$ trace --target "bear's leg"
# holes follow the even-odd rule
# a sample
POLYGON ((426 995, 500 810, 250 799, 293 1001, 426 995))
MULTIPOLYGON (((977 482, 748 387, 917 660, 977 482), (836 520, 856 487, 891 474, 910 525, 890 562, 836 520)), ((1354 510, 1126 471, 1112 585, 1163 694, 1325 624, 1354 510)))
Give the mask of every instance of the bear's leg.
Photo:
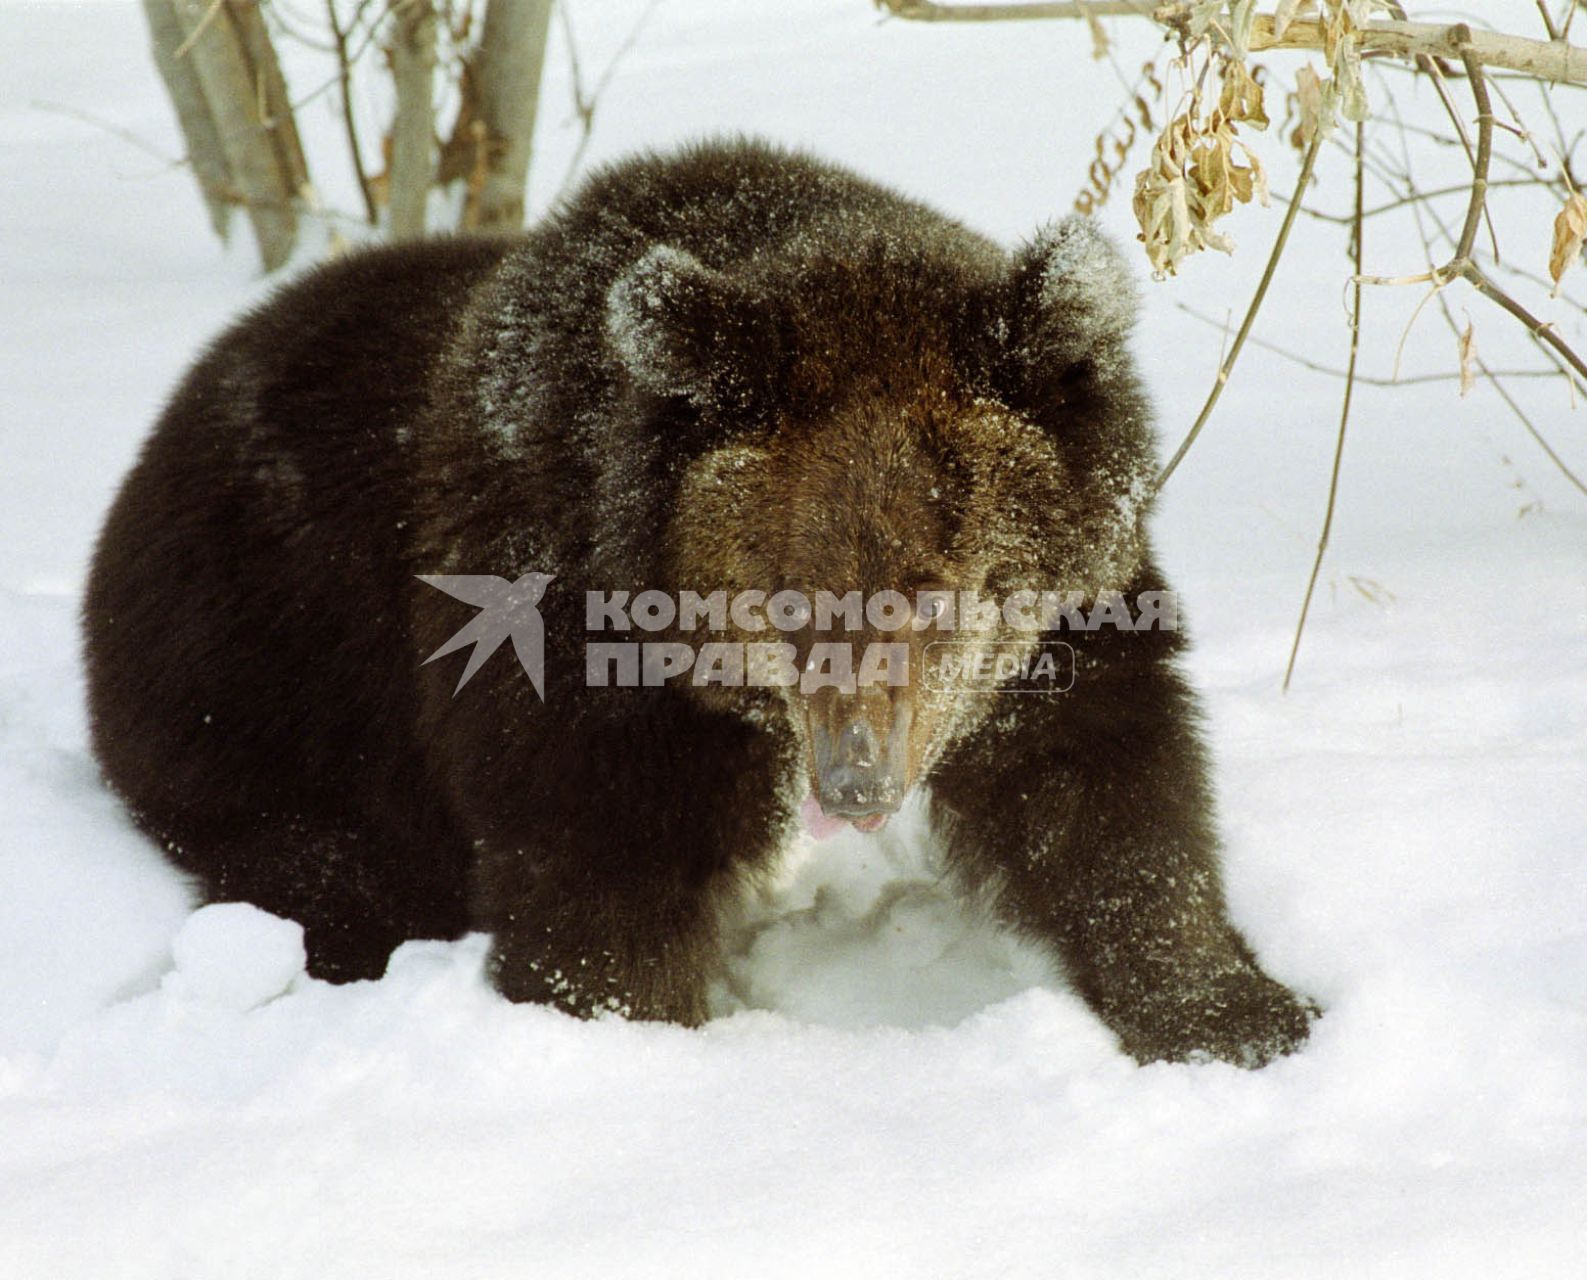
POLYGON ((972 882, 993 886, 1010 922, 1053 945, 1079 991, 1140 1062, 1208 1056, 1256 1067, 1301 1045, 1318 1010, 1263 973, 1226 915, 1203 751, 1196 734, 1193 696, 1169 663, 1173 643, 1155 635, 1125 633, 1076 639, 1080 651, 1075 687, 1065 694, 1012 693, 985 726, 955 748, 933 777, 933 815, 946 836, 951 863, 972 882))
MULTIPOLYGON (((512 1001, 547 1003, 584 1018, 611 1011, 632 1019, 696 1026, 707 1020, 706 986, 719 961, 717 926, 720 886, 658 874, 628 876, 623 884, 594 884, 584 877, 525 867, 511 887, 517 907, 497 928, 489 963, 490 978, 499 992, 512 1001)), ((637 857, 643 857, 642 840, 635 840, 637 857)))
MULTIPOLYGON (((484 839, 477 870, 476 916, 495 935, 489 970, 496 988, 510 1000, 547 1003, 583 1017, 610 1011, 632 1018, 698 1025, 707 1019, 706 988, 720 964, 718 913, 724 895, 775 854, 790 818, 779 784, 793 759, 786 735, 684 705, 581 731, 564 729, 544 764, 530 769, 519 816, 484 839)), ((619 690, 637 700, 649 691, 619 690)))
POLYGON ((342 815, 265 815, 256 813, 247 819, 206 823, 203 828, 164 839, 175 862, 197 875, 207 901, 245 901, 304 925, 309 974, 333 983, 381 978, 393 948, 410 938, 456 938, 467 930, 466 847, 435 831, 398 833, 342 815))

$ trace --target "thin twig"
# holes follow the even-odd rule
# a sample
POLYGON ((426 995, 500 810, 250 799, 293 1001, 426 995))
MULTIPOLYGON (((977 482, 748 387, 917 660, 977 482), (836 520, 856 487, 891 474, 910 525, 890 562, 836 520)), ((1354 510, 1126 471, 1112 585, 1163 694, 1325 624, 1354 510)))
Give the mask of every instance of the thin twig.
MULTIPOLYGON (((1479 353, 1475 361, 1477 367, 1534 441, 1572 485, 1587 495, 1587 488, 1542 434, 1500 380, 1500 373, 1491 369, 1479 353)), ((1430 205, 1412 204, 1412 214, 1428 263, 1434 261, 1432 245, 1423 220, 1424 211, 1447 239, 1454 239, 1430 205)), ((1458 341, 1460 330, 1447 298, 1440 290, 1437 298, 1447 326, 1458 341)), ((1414 180, 1410 173, 1410 155, 1402 130, 1400 142, 1407 186, 1414 190, 1414 180)), ((1518 481, 1531 489, 1505 454, 1500 452, 1500 459, 1515 471, 1518 481)), ((1575 391, 1568 370, 1557 369, 1556 374, 1565 378, 1568 387, 1575 391)), ((1397 104, 1390 105, 1398 117, 1397 104)), ((1552 358, 1552 353, 1545 350, 1544 354, 1552 358)), ((1507 373, 1503 376, 1517 376, 1507 373)))
POLYGON ((1294 197, 1290 202, 1276 237, 1261 279, 1228 355, 1221 365, 1217 377, 1199 414, 1186 437, 1155 481, 1154 490, 1161 490, 1194 443, 1210 416, 1228 380, 1265 297, 1300 207, 1303 194, 1310 180, 1323 137, 1319 128, 1308 146, 1296 184, 1294 197))
POLYGON ((1523 323, 1534 336, 1549 345, 1583 378, 1587 380, 1587 363, 1560 337, 1551 324, 1540 320, 1491 280, 1471 257, 1479 216, 1486 199, 1488 164, 1491 148, 1493 121, 1491 104, 1480 61, 1468 46, 1462 53, 1478 114, 1479 133, 1478 144, 1479 172, 1474 176, 1472 199, 1456 250, 1455 259, 1446 270, 1447 274, 1459 274, 1486 296, 1523 323))
POLYGON ((1357 122, 1355 132, 1355 155, 1354 184, 1356 217, 1352 228, 1351 249, 1353 276, 1349 354, 1340 417, 1324 519, 1287 664, 1281 691, 1287 693, 1293 674, 1300 644, 1321 566, 1329 541, 1336 506, 1343 454, 1355 383, 1359 344, 1363 286, 1360 280, 1363 256, 1364 124, 1357 122))
POLYGON ((1554 449, 1496 375, 1479 356, 1476 362, 1479 369, 1488 380, 1523 427, 1561 473, 1579 491, 1587 497, 1587 486, 1554 449))
MULTIPOLYGON (((1448 186, 1394 199, 1365 210, 1362 216, 1368 220, 1401 208, 1413 202, 1429 200, 1455 195, 1469 196, 1470 182, 1448 186)), ((1552 189, 1553 184, 1542 178, 1489 180, 1489 189, 1523 187, 1552 189)), ((1302 213, 1311 218, 1348 227, 1353 224, 1353 213, 1337 214, 1309 207, 1302 207, 1302 213)), ((1281 201, 1287 197, 1277 196, 1281 201)))
MULTIPOLYGON (((1446 113, 1456 130, 1474 175, 1479 172, 1479 158, 1474 154, 1466 125, 1450 93, 1446 79, 1437 61, 1430 57, 1422 56, 1417 58, 1417 64, 1431 78, 1446 113)), ((1481 217, 1486 221, 1494 258, 1499 259, 1500 253, 1496 234, 1484 200, 1480 206, 1481 217)), ((1480 169, 1486 184, 1487 167, 1484 162, 1480 169)))
POLYGON ((1486 197, 1492 149, 1493 118, 1490 100, 1480 63, 1468 46, 1461 49, 1478 115, 1478 142, 1470 199, 1464 224, 1455 251, 1455 261, 1461 262, 1470 260, 1479 226, 1486 207, 1486 197))
MULTIPOLYGON (((1447 282, 1434 273, 1430 273, 1433 287, 1417 303, 1403 329, 1395 350, 1394 360, 1392 366, 1392 376, 1398 378, 1405 346, 1411 332, 1424 307, 1432 298, 1440 296, 1447 282)), ((1352 278, 1352 284, 1375 283, 1383 283, 1382 279, 1356 276, 1352 278)))
MULTIPOLYGON (((1252 346, 1261 348, 1303 368, 1336 379, 1344 379, 1348 370, 1316 361, 1277 343, 1253 335, 1248 341, 1252 346)), ((1358 384, 1387 388, 1395 388, 1460 380, 1459 372, 1430 373, 1397 378, 1371 375, 1357 371, 1354 376, 1358 384)), ((1525 379, 1555 379, 1562 376, 1557 366, 1550 369, 1505 369, 1496 372, 1498 376, 1525 379)), ((1175 302, 1175 308, 1210 327, 1227 329, 1226 323, 1183 302, 1175 302)))
POLYGON ((1550 40, 1555 41, 1560 40, 1561 36, 1547 8, 1546 0, 1536 0, 1536 6, 1544 24, 1550 40))
POLYGON ((1436 289, 1454 278, 1462 278, 1525 325, 1534 338, 1549 347, 1583 378, 1587 380, 1587 363, 1559 336, 1552 324, 1541 320, 1489 278, 1472 256, 1475 241, 1485 210, 1494 123, 1491 102, 1480 58, 1469 43, 1462 45, 1460 51, 1477 110, 1478 132, 1476 163, 1466 215, 1451 261, 1425 275, 1395 278, 1363 277, 1364 284, 1410 283, 1430 278, 1436 289))
POLYGON ((1547 169, 1548 160, 1530 130, 1523 122, 1519 111, 1500 83, 1492 82, 1492 87, 1506 107, 1514 122, 1513 126, 1503 125, 1530 148, 1539 169, 1547 169))
POLYGON ((177 48, 173 56, 178 59, 186 56, 215 18, 224 4, 224 0, 211 0, 211 3, 196 26, 177 48))
POLYGON ((34 109, 67 117, 101 130, 126 142, 170 168, 179 168, 192 163, 187 155, 173 157, 153 143, 120 125, 68 104, 48 100, 32 99, 28 105, 34 109))
MULTIPOLYGON (((345 134, 356 179, 365 208, 368 222, 371 227, 378 225, 378 211, 370 181, 363 160, 351 94, 351 66, 348 49, 348 29, 341 26, 335 0, 326 0, 326 11, 334 42, 334 47, 340 80, 340 100, 345 134)), ((355 24, 362 9, 360 5, 360 11, 355 13, 355 24)))
POLYGON ((650 0, 610 60, 588 95, 583 90, 581 70, 571 21, 566 3, 558 3, 555 8, 562 25, 567 45, 573 84, 574 111, 580 125, 580 137, 552 201, 556 204, 571 186, 579 171, 592 138, 595 112, 601 97, 614 75, 619 64, 633 48, 658 7, 660 0, 650 0))

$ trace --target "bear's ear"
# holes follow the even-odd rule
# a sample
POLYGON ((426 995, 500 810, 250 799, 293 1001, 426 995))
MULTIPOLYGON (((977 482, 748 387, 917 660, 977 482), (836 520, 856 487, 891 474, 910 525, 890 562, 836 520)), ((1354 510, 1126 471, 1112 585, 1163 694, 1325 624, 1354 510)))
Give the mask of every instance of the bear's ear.
POLYGON ((653 246, 614 282, 607 296, 606 329, 611 346, 632 379, 655 395, 686 397, 699 408, 744 411, 754 408, 771 384, 780 359, 780 338, 770 306, 751 284, 705 265, 691 254, 668 245, 653 246))
POLYGON ((1031 242, 1014 256, 1006 321, 1008 374, 1028 394, 1114 372, 1116 367, 1128 364, 1126 343, 1136 317, 1136 290, 1132 275, 1116 246, 1089 217, 1071 216, 1042 228, 1031 242))

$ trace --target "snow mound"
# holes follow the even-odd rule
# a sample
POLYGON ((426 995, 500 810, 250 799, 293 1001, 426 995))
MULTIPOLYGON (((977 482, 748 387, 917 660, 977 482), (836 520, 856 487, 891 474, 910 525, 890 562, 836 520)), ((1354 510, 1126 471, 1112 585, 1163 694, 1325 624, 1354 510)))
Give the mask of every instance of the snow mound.
POLYGON ((248 1011, 285 993, 304 972, 306 958, 302 926, 245 903, 221 903, 204 906, 192 914, 171 943, 175 968, 161 985, 169 994, 237 1012, 248 1011))
POLYGON ((774 1010, 804 1022, 847 1028, 882 1026, 903 1028, 948 1027, 1034 986, 1060 985, 1049 957, 998 925, 985 906, 945 872, 921 802, 916 797, 878 834, 864 835, 851 829, 821 842, 803 835, 789 850, 777 874, 756 887, 727 922, 727 989, 717 992, 712 1011, 720 1016, 750 1009, 774 1010))

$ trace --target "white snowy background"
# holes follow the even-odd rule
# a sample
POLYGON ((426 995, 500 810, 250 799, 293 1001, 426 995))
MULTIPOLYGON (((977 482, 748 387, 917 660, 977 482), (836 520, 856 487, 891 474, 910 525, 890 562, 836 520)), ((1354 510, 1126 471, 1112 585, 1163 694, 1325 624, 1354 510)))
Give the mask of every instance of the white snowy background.
MULTIPOLYGON (((134 3, 0 4, 0 1277, 1020 1277, 1574 1277, 1587 1272, 1587 508, 1484 385, 1462 401, 1450 381, 1359 391, 1333 541, 1292 692, 1278 685, 1323 509, 1340 384, 1251 348, 1203 437, 1166 492, 1156 524, 1160 553, 1186 602, 1216 755, 1232 909, 1271 971, 1327 1006, 1306 1051, 1253 1075, 1220 1065, 1136 1067, 1040 957, 954 901, 915 820, 791 853, 787 876, 735 926, 731 977, 705 1030, 576 1020, 498 1000, 479 976, 483 940, 403 947, 383 981, 336 988, 304 978, 296 928, 239 905, 192 913, 188 892, 102 789, 86 747, 75 609, 97 523, 169 387, 206 337, 265 291, 244 226, 228 250, 213 241, 189 175, 80 116, 112 123, 172 158, 182 151, 134 3)), ((800 143, 917 194, 1011 244, 1068 207, 1121 89, 1076 23, 929 27, 880 21, 865 0, 663 0, 601 98, 589 160, 724 129, 800 143)), ((1279 206, 1231 217, 1239 253, 1195 259, 1175 282, 1147 284, 1139 350, 1171 448, 1196 412, 1226 339, 1174 305, 1238 319, 1279 219, 1279 206)), ((1345 229, 1303 218, 1257 333, 1337 366, 1346 356, 1345 229)), ((559 33, 549 55, 531 203, 545 208, 575 146, 566 51, 559 33)), ((1568 462, 1587 472, 1587 418, 1557 381, 1513 386, 1568 462)), ((585 65, 597 75, 645 7, 637 0, 568 0, 585 65)), ((353 209, 331 93, 301 113, 326 203, 353 209)), ((1364 371, 1383 377, 1418 294, 1410 289, 1369 294, 1364 371)), ((1456 286, 1451 297, 1495 368, 1534 360, 1504 318, 1456 286)), ((1500 204, 1506 254, 1542 271, 1552 208, 1500 204)), ((1454 341, 1430 305, 1406 342, 1406 374, 1452 369, 1454 341)), ((1422 269, 1417 242, 1381 218, 1368 228, 1368 271, 1422 269)), ((1350 197, 1343 156, 1329 156, 1314 202, 1342 212, 1350 197)), ((1119 60, 1129 75, 1154 45, 1146 28, 1115 23, 1119 60)), ((300 96, 328 75, 317 54, 292 52, 286 70, 300 96)), ((1530 4, 1482 0, 1483 16, 1516 28, 1536 18, 1530 4)), ((1430 153, 1425 185, 1458 179, 1458 157, 1430 153)), ((1286 191, 1294 170, 1273 138, 1261 143, 1286 191)), ((1581 346, 1581 313, 1542 304, 1581 346)), ((1581 127, 1587 95, 1565 90, 1559 110, 1581 127)), ((1128 238, 1127 189, 1103 215, 1128 238)), ((1400 77, 1406 108, 1431 109, 1400 77)))

